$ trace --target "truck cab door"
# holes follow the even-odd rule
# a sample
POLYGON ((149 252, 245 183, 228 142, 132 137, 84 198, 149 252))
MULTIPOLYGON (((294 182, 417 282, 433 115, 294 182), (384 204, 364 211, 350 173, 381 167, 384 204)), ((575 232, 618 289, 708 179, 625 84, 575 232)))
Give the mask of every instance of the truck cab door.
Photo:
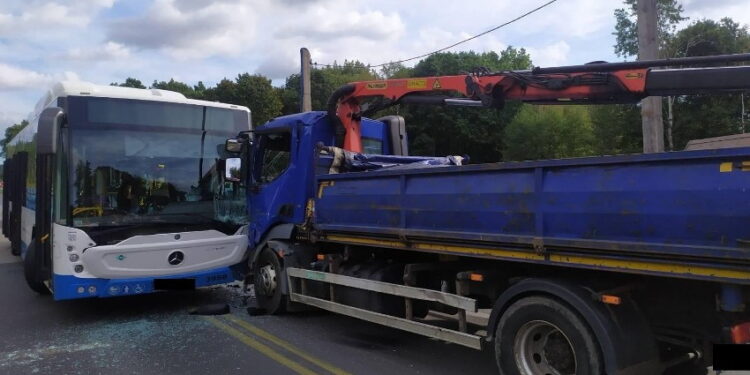
POLYGON ((294 162, 298 141, 296 128, 292 127, 273 129, 256 133, 252 151, 253 155, 249 178, 250 183, 249 192, 249 203, 251 242, 257 243, 263 235, 271 226, 281 223, 292 223, 297 221, 299 201, 298 196, 300 188, 304 185, 303 176, 295 173, 297 166, 294 162))

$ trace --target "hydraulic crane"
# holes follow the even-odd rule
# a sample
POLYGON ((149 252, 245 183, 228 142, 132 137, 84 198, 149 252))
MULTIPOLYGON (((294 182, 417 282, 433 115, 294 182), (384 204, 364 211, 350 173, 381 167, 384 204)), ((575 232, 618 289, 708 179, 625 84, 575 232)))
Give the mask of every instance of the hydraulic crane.
POLYGON ((328 102, 328 115, 337 125, 337 134, 343 137, 343 149, 362 153, 360 126, 361 119, 387 107, 399 104, 430 104, 454 106, 482 106, 502 109, 507 99, 536 104, 601 104, 634 103, 648 96, 684 95, 717 92, 746 91, 750 86, 750 66, 715 66, 745 61, 750 61, 750 53, 744 54, 681 58, 615 63, 598 62, 582 65, 531 69, 533 70, 491 72, 486 69, 478 69, 471 73, 460 75, 355 82, 343 86, 333 93, 328 102))

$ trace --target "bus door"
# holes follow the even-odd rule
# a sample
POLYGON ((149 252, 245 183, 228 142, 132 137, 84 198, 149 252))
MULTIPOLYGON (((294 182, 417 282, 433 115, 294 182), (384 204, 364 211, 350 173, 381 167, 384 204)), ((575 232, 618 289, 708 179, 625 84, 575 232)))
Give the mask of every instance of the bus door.
POLYGON ((8 179, 7 175, 8 176, 11 172, 11 164, 10 159, 6 159, 3 163, 3 188, 4 192, 2 194, 2 232, 3 236, 8 237, 9 235, 9 192, 7 183, 8 179))
POLYGON ((8 237, 11 242, 11 252, 15 255, 20 255, 22 250, 21 237, 22 215, 22 207, 25 205, 28 152, 18 152, 12 158, 10 164, 10 172, 8 175, 7 184, 9 204, 8 222, 8 237))

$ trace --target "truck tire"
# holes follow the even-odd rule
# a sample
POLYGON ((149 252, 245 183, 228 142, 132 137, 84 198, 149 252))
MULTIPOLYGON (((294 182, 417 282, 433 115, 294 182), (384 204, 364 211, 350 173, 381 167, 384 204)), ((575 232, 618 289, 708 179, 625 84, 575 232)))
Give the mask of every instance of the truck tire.
POLYGON ((29 287, 34 291, 42 295, 47 295, 51 294, 49 288, 45 285, 44 280, 40 277, 37 265, 37 252, 35 249, 34 242, 33 240, 27 249, 24 261, 24 276, 29 287))
POLYGON ((495 336, 495 356, 499 370, 502 375, 599 375, 603 373, 603 361, 597 340, 584 320, 571 308, 552 298, 540 296, 523 297, 511 305, 505 312, 498 323, 495 336))
POLYGON ((258 307, 264 310, 268 314, 280 314, 286 312, 289 297, 282 294, 281 282, 282 268, 281 263, 278 257, 273 251, 268 248, 264 248, 259 255, 254 265, 254 289, 258 307))

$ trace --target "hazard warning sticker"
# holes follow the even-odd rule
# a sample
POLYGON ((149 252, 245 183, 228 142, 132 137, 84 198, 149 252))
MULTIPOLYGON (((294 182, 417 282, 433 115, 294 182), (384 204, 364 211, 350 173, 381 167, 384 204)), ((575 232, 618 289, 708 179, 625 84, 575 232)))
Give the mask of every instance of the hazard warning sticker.
POLYGON ((631 72, 632 73, 626 73, 625 76, 626 79, 640 79, 644 77, 644 74, 639 72, 635 73, 631 72))
POLYGON ((437 79, 436 78, 432 86, 433 89, 441 89, 442 87, 439 80, 437 79))
POLYGON ((407 80, 407 88, 412 89, 423 89, 427 87, 427 80, 425 79, 411 79, 407 80))
POLYGON ((383 82, 372 82, 366 84, 366 88, 369 90, 379 90, 386 89, 387 87, 387 83, 383 82))

